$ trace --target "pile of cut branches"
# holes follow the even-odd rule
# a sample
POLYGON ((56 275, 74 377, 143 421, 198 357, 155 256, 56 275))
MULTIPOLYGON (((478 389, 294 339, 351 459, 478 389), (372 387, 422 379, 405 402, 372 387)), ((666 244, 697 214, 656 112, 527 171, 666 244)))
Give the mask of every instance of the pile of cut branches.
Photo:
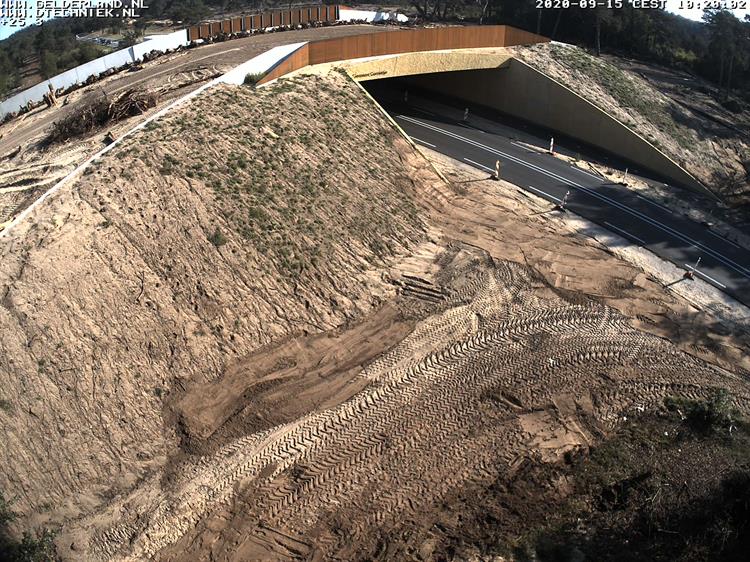
POLYGON ((91 101, 84 103, 53 124, 49 132, 44 140, 44 144, 49 145, 63 142, 69 139, 79 137, 109 124, 117 122, 131 116, 142 114, 148 109, 156 106, 158 95, 152 92, 143 92, 136 89, 130 89, 110 99, 106 94, 102 94, 91 101))

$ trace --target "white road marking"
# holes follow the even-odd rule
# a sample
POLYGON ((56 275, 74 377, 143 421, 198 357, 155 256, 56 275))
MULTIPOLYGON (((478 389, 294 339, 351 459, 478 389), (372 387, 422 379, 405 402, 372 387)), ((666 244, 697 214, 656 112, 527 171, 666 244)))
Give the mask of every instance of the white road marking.
POLYGON ((604 224, 613 229, 628 237, 636 240, 645 246, 646 242, 640 238, 631 233, 620 228, 606 221, 605 220, 604 224))
POLYGON ((491 172, 494 172, 494 170, 479 163, 474 161, 467 158, 464 158, 464 160, 479 167, 491 172))
POLYGON ((726 238, 715 233, 710 230, 707 230, 708 233, 721 240, 737 248, 741 249, 741 246, 731 241, 726 238))
POLYGON ((436 147, 436 145, 429 143, 420 139, 416 137, 411 137, 412 139, 413 140, 421 144, 434 148, 436 147))
POLYGON ((660 208, 670 213, 672 213, 672 211, 668 208, 650 199, 637 194, 636 193, 636 197, 651 204, 660 208))
POLYGON ((554 200, 559 203, 563 202, 558 198, 550 194, 536 188, 532 186, 528 186, 528 188, 554 200))
POLYGON ((697 274, 711 281, 719 286, 724 289, 726 289, 726 286, 715 279, 700 271, 696 269, 692 266, 688 264, 684 264, 685 267, 697 274))
POLYGON ((527 152, 535 152, 526 146, 515 141, 510 141, 511 143, 512 144, 526 151, 527 152))
POLYGON ((418 111, 422 113, 424 113, 431 116, 436 116, 436 114, 426 109, 415 106, 410 106, 412 107, 418 111))
POLYGON ((582 169, 572 165, 571 164, 571 168, 592 178, 598 181, 603 181, 607 178, 600 177, 590 173, 582 169))
POLYGON ((457 134, 403 115, 397 117, 456 139, 494 154, 502 156, 510 160, 567 184, 577 188, 593 197, 606 202, 640 219, 688 244, 693 244, 717 260, 746 278, 750 278, 750 270, 709 247, 670 227, 644 214, 621 203, 562 176, 494 148, 457 134))

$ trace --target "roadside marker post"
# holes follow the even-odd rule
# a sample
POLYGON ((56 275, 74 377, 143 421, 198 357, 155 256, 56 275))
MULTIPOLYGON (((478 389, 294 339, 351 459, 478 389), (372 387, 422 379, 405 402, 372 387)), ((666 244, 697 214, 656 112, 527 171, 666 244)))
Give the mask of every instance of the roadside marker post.
POLYGON ((693 278, 694 280, 694 273, 697 269, 700 263, 701 259, 699 256, 695 264, 692 269, 693 270, 686 270, 684 274, 684 278, 692 280, 693 278))
POLYGON ((554 154, 554 137, 551 137, 549 151, 550 154, 554 154))
POLYGON ((498 181, 500 180, 501 163, 500 160, 497 160, 495 166, 495 171, 493 176, 492 177, 493 180, 498 181))
POLYGON ((570 190, 567 190, 567 191, 561 202, 555 206, 555 209, 560 211, 562 212, 566 212, 566 206, 568 198, 570 194, 570 190))
POLYGON ((469 115, 469 108, 465 108, 464 112, 463 121, 466 122, 468 121, 469 115))
POLYGON ((623 184, 626 185, 627 185, 628 181, 628 178, 629 168, 626 167, 626 168, 623 179, 623 184))

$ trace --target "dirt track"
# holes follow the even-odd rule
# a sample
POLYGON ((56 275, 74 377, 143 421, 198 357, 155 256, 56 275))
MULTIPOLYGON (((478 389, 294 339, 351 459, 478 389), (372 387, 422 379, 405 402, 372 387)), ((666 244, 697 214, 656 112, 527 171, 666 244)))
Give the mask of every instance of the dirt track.
POLYGON ((331 27, 265 34, 208 45, 164 56, 144 65, 141 71, 120 73, 68 94, 70 104, 63 106, 64 99, 60 100, 60 106, 52 109, 40 108, 0 126, 0 228, 84 160, 99 149, 105 134, 110 131, 116 135, 131 128, 170 101, 186 94, 233 67, 276 46, 303 41, 392 30, 397 28, 379 26, 357 25, 344 25, 331 27), (160 99, 157 107, 143 115, 112 126, 88 139, 77 139, 71 143, 45 150, 36 145, 54 122, 73 110, 91 96, 103 92, 109 95, 120 93, 133 87, 160 93, 160 99))
MULTIPOLYGON (((186 560, 209 558, 238 560, 307 557, 361 559, 377 554, 379 540, 385 540, 386 558, 415 553, 422 545, 396 539, 402 521, 424 518, 448 492, 509 476, 527 458, 549 462, 561 459, 565 452, 592 444, 595 435, 612 428, 624 414, 658 406, 667 394, 695 399, 706 398, 714 387, 731 387, 741 411, 750 411, 750 398, 741 382, 674 349, 669 343, 631 328, 625 318, 599 303, 558 295, 532 269, 509 262, 497 262, 478 250, 452 246, 434 257, 441 267, 432 279, 413 276, 403 278, 405 288, 397 304, 405 316, 423 316, 413 331, 397 345, 353 373, 344 362, 326 382, 361 390, 340 404, 289 417, 288 421, 230 442, 212 454, 184 461, 165 481, 150 481, 118 509, 127 514, 115 527, 95 536, 92 551, 105 561, 125 551, 136 558, 150 557, 161 551, 160 558, 186 560), (145 496, 153 499, 144 505, 138 500, 145 496), (343 373, 348 380, 336 381, 343 373)), ((281 380, 289 367, 256 379, 248 372, 263 358, 255 357, 246 363, 247 409, 238 415, 252 419, 260 413, 303 400, 305 386, 319 384, 319 373, 300 369, 296 394, 264 388, 264 383, 281 380)), ((183 410, 189 428, 206 396, 197 387, 183 410)), ((360 350, 363 338, 356 328, 349 344, 360 350)), ((318 353, 319 366, 331 361, 327 353, 318 353)))
POLYGON ((270 89, 222 88, 130 139, 69 188, 48 200, 10 234, 1 252, 7 266, 0 274, 0 396, 12 409, 0 411, 6 447, 0 450, 0 488, 17 496, 23 524, 60 527, 56 543, 63 558, 189 560, 430 558, 437 531, 431 521, 445 499, 508 478, 529 463, 555 463, 570 451, 584 451, 633 412, 658 406, 665 396, 708 397, 716 387, 728 389, 738 410, 749 413, 747 328, 724 326, 672 295, 642 271, 611 256, 606 249, 571 234, 549 208, 504 182, 478 181, 477 172, 444 160, 436 162, 453 183, 444 183, 424 158, 399 136, 354 84, 335 72, 331 76, 283 81, 270 89), (242 124, 236 131, 218 126, 229 117, 242 124), (187 140, 183 131, 196 128, 203 134, 187 140), (254 117, 278 115, 266 123, 254 117))
POLYGON ((126 72, 115 75, 91 86, 86 87, 71 94, 74 103, 52 110, 35 109, 20 125, 14 120, 0 127, 0 155, 4 155, 40 135, 52 122, 73 109, 83 93, 90 91, 103 91, 107 93, 116 93, 135 87, 147 89, 179 85, 183 82, 192 82, 180 87, 178 92, 173 93, 170 97, 186 94, 197 88, 211 75, 222 72, 274 47, 297 42, 393 30, 389 27, 361 25, 343 25, 331 27, 263 34, 225 42, 221 42, 165 56, 144 65, 144 69, 134 73, 126 72), (5 133, 13 127, 11 134, 5 133))

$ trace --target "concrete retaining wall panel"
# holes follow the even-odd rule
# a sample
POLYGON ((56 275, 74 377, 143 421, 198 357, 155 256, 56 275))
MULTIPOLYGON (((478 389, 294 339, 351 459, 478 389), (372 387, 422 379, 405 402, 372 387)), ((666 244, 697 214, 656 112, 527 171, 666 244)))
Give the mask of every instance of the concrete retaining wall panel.
POLYGON ((164 51, 177 48, 189 44, 187 30, 183 29, 176 32, 158 37, 146 42, 137 44, 132 47, 133 53, 136 61, 142 59, 143 55, 152 51, 164 51))
POLYGON ((426 74, 407 78, 413 84, 476 104, 488 107, 548 129, 599 147, 660 175, 665 178, 696 191, 706 193, 706 188, 695 178, 670 158, 626 126, 564 86, 520 61, 513 59, 502 69, 451 72, 439 74, 426 74))
POLYGON ((361 10, 357 10, 341 7, 338 10, 338 14, 337 19, 343 21, 358 21, 377 22, 394 20, 400 22, 407 22, 408 18, 406 15, 387 12, 361 10))

